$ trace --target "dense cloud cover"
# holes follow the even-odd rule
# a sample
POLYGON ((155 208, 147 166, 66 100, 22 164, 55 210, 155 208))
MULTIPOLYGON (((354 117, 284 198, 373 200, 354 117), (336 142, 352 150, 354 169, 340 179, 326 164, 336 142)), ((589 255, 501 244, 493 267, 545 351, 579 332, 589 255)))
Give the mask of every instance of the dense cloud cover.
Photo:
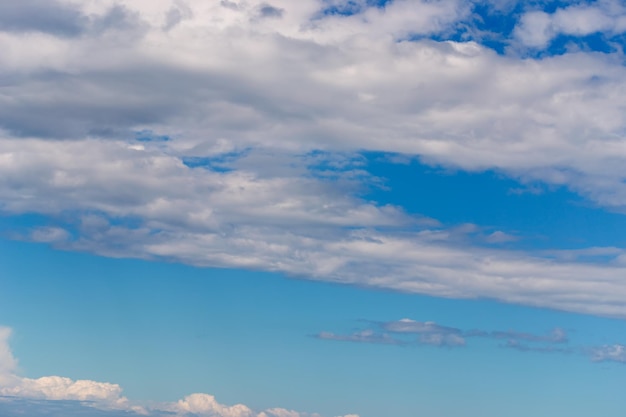
POLYGON ((360 190, 377 184, 361 161, 360 151, 376 151, 469 171, 495 170, 525 183, 536 181, 569 188, 598 205, 620 212, 626 207, 625 76, 622 53, 614 38, 623 32, 625 11, 619 2, 603 1, 540 10, 534 2, 525 8, 513 2, 421 1, 396 0, 379 6, 365 1, 195 1, 169 0, 135 1, 124 5, 109 1, 0 1, 0 207, 5 215, 36 213, 51 218, 45 227, 16 231, 12 237, 50 243, 64 249, 85 250, 105 255, 174 260, 195 265, 256 268, 318 279, 449 297, 488 297, 503 301, 626 318, 625 256, 623 248, 589 248, 606 254, 606 263, 585 263, 570 254, 564 257, 487 247, 514 239, 505 231, 474 232, 406 214, 402 208, 360 199, 360 190), (512 30, 498 35, 502 51, 484 45, 495 36, 476 23, 478 6, 495 13, 512 13, 512 30), (602 53, 586 50, 573 40, 565 53, 553 55, 547 49, 562 36, 581 37, 600 31, 613 49, 602 53))

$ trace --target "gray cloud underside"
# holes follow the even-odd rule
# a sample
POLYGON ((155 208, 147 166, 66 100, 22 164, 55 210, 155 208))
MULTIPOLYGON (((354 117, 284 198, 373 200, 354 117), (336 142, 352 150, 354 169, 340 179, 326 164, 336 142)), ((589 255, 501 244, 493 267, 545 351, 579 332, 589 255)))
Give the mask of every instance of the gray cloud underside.
MULTIPOLYGON (((161 0, 116 7, 113 2, 48 3, 59 10, 45 14, 48 24, 17 7, 11 11, 31 20, 0 28, 0 206, 6 214, 38 213, 53 217, 50 227, 33 230, 28 238, 70 249, 91 251, 105 255, 166 259, 198 265, 264 269, 329 281, 449 297, 487 297, 503 301, 607 316, 626 317, 625 250, 611 247, 610 261, 603 265, 580 262, 574 254, 564 258, 486 248, 459 238, 455 232, 406 215, 401 209, 356 198, 358 188, 374 180, 358 166, 320 174, 334 176, 337 182, 324 180, 303 156, 316 148, 343 155, 365 150, 392 152, 466 170, 495 169, 518 179, 566 186, 598 204, 622 211, 626 203, 625 72, 620 54, 577 53, 539 60, 499 55, 473 42, 400 41, 412 35, 444 33, 469 15, 465 1, 395 1, 386 10, 367 8, 355 16, 320 16, 321 2, 188 2, 161 0), (224 171, 184 166, 185 158, 218 158, 240 154, 224 171), (140 145, 132 140, 138 131, 151 131, 170 140, 140 145)), ((515 238, 497 230, 483 240, 496 244, 515 238)), ((19 7, 38 7, 36 1, 19 7)))

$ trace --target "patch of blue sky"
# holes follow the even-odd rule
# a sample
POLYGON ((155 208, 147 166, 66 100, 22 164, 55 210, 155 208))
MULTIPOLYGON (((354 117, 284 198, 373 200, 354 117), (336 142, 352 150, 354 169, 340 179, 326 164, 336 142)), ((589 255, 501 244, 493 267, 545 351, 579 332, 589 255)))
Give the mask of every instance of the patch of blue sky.
POLYGON ((424 39, 430 39, 438 41, 447 41, 464 42, 473 41, 493 50, 503 56, 507 51, 507 47, 510 45, 513 31, 518 22, 523 9, 522 4, 517 4, 511 9, 504 9, 494 8, 492 3, 475 2, 472 6, 472 10, 469 19, 459 22, 451 29, 442 33, 436 33, 428 35, 412 35, 404 40, 414 41, 424 39))
POLYGON ((495 171, 477 172, 457 171, 425 164, 416 159, 408 160, 400 163, 390 155, 378 153, 365 153, 367 172, 379 179, 378 185, 367 188, 362 198, 375 201, 382 205, 393 204, 401 207, 408 212, 436 219, 448 226, 470 223, 492 230, 497 230, 520 237, 517 241, 509 242, 508 246, 529 250, 586 248, 598 246, 605 247, 626 247, 626 216, 596 206, 577 194, 563 187, 551 187, 540 183, 524 184, 495 171))
POLYGON ((357 14, 370 7, 384 8, 386 4, 391 3, 393 0, 348 0, 344 1, 330 0, 325 0, 326 7, 322 9, 320 14, 321 16, 336 15, 349 16, 357 14))
POLYGON ((219 157, 183 157, 182 161, 184 165, 190 168, 204 168, 212 171, 221 172, 230 172, 234 169, 228 166, 229 158, 222 156, 219 157))
POLYGON ((135 140, 142 142, 167 142, 171 140, 170 136, 165 135, 161 135, 154 132, 150 130, 143 130, 135 132, 135 140))
POLYGON ((229 172, 235 170, 234 163, 250 154, 251 149, 243 149, 235 151, 223 153, 212 156, 182 156, 181 161, 182 159, 183 164, 190 168, 203 168, 217 172, 229 172))
POLYGON ((43 214, 33 213, 22 214, 2 213, 0 216, 0 238, 8 238, 16 233, 16 232, 25 230, 29 228, 51 226, 51 221, 50 217, 43 214))
POLYGON ((623 38, 617 37, 610 37, 602 33, 598 32, 589 35, 578 37, 570 35, 566 35, 560 34, 551 41, 550 45, 546 50, 547 55, 560 55, 568 53, 581 51, 588 52, 610 53, 619 52, 622 47, 626 46, 623 38))
MULTIPOLYGON (((495 7, 494 2, 475 1, 472 6, 472 11, 469 18, 459 22, 450 29, 444 32, 427 35, 412 35, 402 40, 414 41, 424 39, 432 39, 438 41, 452 41, 461 42, 474 41, 503 55, 508 54, 516 43, 514 31, 524 13, 531 11, 541 11, 550 14, 573 5, 593 5, 598 2, 551 1, 547 2, 511 2, 508 6, 504 3, 495 7)), ((613 53, 622 51, 626 44, 623 34, 597 32, 581 36, 558 34, 551 40, 546 48, 533 48, 519 49, 519 45, 514 48, 515 53, 528 57, 540 58, 578 51, 613 53)))

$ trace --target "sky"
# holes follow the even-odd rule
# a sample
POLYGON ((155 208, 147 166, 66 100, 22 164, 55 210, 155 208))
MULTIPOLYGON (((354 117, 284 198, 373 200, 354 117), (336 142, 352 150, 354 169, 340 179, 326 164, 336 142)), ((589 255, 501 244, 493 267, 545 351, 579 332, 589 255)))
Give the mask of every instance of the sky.
POLYGON ((626 7, 621 1, 411 0, 128 0, 0 0, 0 414, 7 417, 432 417, 623 416, 626 409, 626 175, 626 7))

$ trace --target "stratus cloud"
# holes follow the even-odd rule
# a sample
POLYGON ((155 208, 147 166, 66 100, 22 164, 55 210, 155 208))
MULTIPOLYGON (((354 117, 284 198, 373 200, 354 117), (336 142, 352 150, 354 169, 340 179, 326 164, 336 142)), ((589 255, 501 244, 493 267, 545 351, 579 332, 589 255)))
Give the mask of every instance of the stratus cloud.
MULTIPOLYGON (((205 417, 322 417, 317 414, 300 413, 292 410, 277 408, 256 412, 241 404, 230 406, 218 403, 212 395, 199 393, 193 394, 173 403, 163 403, 150 407, 144 407, 134 404, 122 395, 122 389, 120 385, 86 380, 73 380, 63 377, 51 376, 34 379, 22 377, 17 374, 17 363, 10 349, 9 340, 12 332, 10 328, 0 326, 0 402, 10 409, 12 402, 18 399, 28 401, 32 400, 55 401, 62 400, 75 402, 73 409, 82 409, 83 415, 89 415, 91 407, 103 410, 118 410, 128 416, 137 416, 160 417, 166 415, 205 417)), ((45 409, 45 403, 32 403, 33 408, 45 409)), ((357 414, 343 417, 358 417, 357 414)))

